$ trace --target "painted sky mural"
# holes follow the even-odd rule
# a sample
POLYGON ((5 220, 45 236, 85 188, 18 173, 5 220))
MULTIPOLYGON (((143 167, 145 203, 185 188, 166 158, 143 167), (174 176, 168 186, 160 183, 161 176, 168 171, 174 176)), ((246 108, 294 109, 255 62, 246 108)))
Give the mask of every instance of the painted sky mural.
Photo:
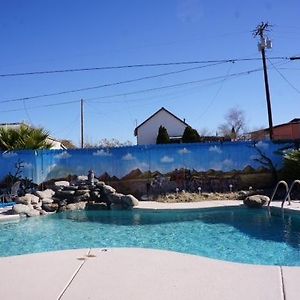
POLYGON ((163 174, 182 168, 204 172, 211 170, 227 172, 235 170, 240 171, 250 166, 254 169, 258 169, 263 166, 255 159, 259 158, 261 153, 272 159, 275 166, 279 169, 282 165, 282 156, 278 154, 278 150, 286 148, 288 144, 278 144, 267 141, 261 141, 255 144, 252 142, 239 142, 217 143, 160 145, 122 147, 118 148, 96 149, 54 150, 9 152, 2 153, 0 157, 0 178, 3 179, 9 172, 14 174, 15 170, 15 165, 18 161, 23 163, 23 169, 22 176, 27 177, 38 183, 55 178, 63 178, 70 174, 81 175, 86 175, 90 169, 94 170, 97 177, 105 173, 120 179, 128 174, 133 170, 139 169, 142 172, 157 171, 163 174))

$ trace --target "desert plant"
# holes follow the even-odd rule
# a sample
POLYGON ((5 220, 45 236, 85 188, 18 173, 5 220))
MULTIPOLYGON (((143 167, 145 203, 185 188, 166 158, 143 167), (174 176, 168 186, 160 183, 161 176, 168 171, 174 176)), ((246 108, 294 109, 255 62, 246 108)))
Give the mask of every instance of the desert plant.
POLYGON ((49 133, 42 128, 34 128, 24 125, 19 126, 21 127, 15 128, 3 128, 5 127, 0 128, 0 150, 5 151, 21 150, 38 149, 51 149, 52 143, 47 140, 49 137, 49 133))

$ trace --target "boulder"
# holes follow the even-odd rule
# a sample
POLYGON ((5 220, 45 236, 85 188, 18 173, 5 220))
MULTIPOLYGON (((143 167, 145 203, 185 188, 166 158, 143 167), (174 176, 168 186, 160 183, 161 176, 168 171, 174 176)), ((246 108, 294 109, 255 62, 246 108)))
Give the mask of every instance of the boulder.
POLYGON ((45 198, 43 199, 42 200, 42 204, 50 204, 54 202, 54 200, 50 198, 45 198))
POLYGON ((103 188, 103 192, 106 194, 112 194, 116 192, 116 190, 112 187, 108 185, 105 185, 101 188, 103 188))
POLYGON ((105 182, 101 181, 97 181, 99 182, 95 182, 96 186, 100 188, 103 188, 105 186, 105 182))
POLYGON ((48 198, 52 198, 50 197, 54 196, 55 193, 56 192, 51 189, 47 189, 43 191, 36 191, 35 194, 41 199, 48 198))
POLYGON ((125 196, 123 194, 119 193, 112 193, 107 195, 110 202, 116 204, 121 204, 123 203, 123 199, 121 199, 125 196))
POLYGON ((29 217, 41 216, 40 215, 40 211, 35 209, 31 209, 25 214, 29 217))
POLYGON ((90 192, 90 190, 88 189, 80 189, 75 192, 76 197, 78 194, 78 196, 83 195, 90 192))
POLYGON ((87 181, 88 180, 88 176, 83 175, 79 175, 78 177, 77 175, 77 181, 80 181, 78 182, 83 181, 87 181))
POLYGON ((66 187, 70 186, 70 183, 67 181, 58 181, 54 182, 54 185, 57 187, 66 187))
POLYGON ((86 205, 86 209, 89 210, 107 210, 108 208, 106 204, 104 203, 87 203, 86 205))
POLYGON ((122 201, 125 203, 126 203, 127 206, 131 207, 138 206, 139 202, 133 195, 129 194, 130 195, 125 195, 122 197, 122 201))
POLYGON ((20 204, 24 204, 27 205, 33 203, 31 204, 35 204, 39 202, 39 197, 36 196, 32 194, 27 193, 29 194, 25 194, 25 196, 19 197, 16 199, 16 203, 20 204))
POLYGON ((42 205, 42 209, 46 211, 47 212, 53 212, 57 211, 58 207, 58 204, 56 203, 52 203, 50 204, 44 204, 42 205))
POLYGON ((69 210, 84 210, 86 206, 86 202, 80 202, 76 203, 71 203, 66 206, 66 209, 69 210))
POLYGON ((75 194, 75 191, 69 191, 71 190, 67 191, 63 190, 62 191, 58 191, 55 193, 55 197, 61 199, 68 199, 72 198, 75 194))
POLYGON ((250 208, 259 208, 268 203, 270 199, 268 196, 262 195, 251 195, 253 196, 249 196, 243 201, 246 206, 250 208))
POLYGON ((88 201, 90 199, 90 195, 89 193, 85 193, 85 194, 77 196, 74 196, 69 202, 71 203, 75 203, 83 201, 88 201))
POLYGON ((32 208, 30 206, 22 204, 17 204, 13 206, 12 211, 15 214, 24 214, 28 215, 27 214, 32 208))

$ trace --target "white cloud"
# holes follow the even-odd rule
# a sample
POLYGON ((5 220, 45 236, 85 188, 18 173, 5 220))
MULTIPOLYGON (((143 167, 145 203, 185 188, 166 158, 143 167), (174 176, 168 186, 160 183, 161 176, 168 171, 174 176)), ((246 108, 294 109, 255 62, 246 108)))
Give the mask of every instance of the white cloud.
POLYGON ((160 161, 162 162, 160 163, 172 163, 174 160, 174 158, 167 156, 163 156, 160 161))
POLYGON ((24 169, 32 169, 33 167, 34 166, 30 163, 23 162, 25 163, 23 163, 24 169))
POLYGON ((66 151, 63 152, 54 156, 55 158, 62 159, 67 159, 71 157, 73 155, 71 155, 66 151))
POLYGON ((2 155, 3 158, 9 158, 16 157, 18 154, 14 152, 4 152, 2 155))
POLYGON ((219 148, 221 147, 219 147, 215 145, 216 146, 213 146, 209 147, 208 151, 213 152, 220 154, 222 153, 222 150, 219 148))
POLYGON ((111 156, 113 155, 107 151, 106 151, 102 149, 100 150, 95 151, 97 152, 93 152, 93 155, 96 156, 100 156, 104 157, 111 156))
POLYGON ((188 154, 192 152, 185 148, 178 150, 178 153, 181 155, 188 154))
POLYGON ((133 160, 136 158, 130 153, 128 153, 122 157, 122 160, 133 160))

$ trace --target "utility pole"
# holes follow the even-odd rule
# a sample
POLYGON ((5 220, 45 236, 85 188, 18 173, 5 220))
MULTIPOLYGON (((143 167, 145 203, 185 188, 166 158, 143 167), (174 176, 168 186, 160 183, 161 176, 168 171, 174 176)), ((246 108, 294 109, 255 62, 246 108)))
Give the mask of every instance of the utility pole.
POLYGON ((82 98, 80 102, 81 104, 81 148, 84 148, 84 113, 83 100, 82 98))
POLYGON ((267 67, 266 60, 265 49, 272 49, 272 44, 270 39, 265 37, 265 32, 270 30, 267 28, 271 26, 269 25, 267 21, 266 23, 262 22, 261 24, 257 26, 253 33, 255 37, 259 36, 260 37, 260 41, 258 44, 258 48, 262 55, 263 69, 264 75, 265 89, 267 105, 268 116, 269 128, 269 134, 270 140, 273 140, 273 129, 272 112, 270 95, 268 79, 267 67))

